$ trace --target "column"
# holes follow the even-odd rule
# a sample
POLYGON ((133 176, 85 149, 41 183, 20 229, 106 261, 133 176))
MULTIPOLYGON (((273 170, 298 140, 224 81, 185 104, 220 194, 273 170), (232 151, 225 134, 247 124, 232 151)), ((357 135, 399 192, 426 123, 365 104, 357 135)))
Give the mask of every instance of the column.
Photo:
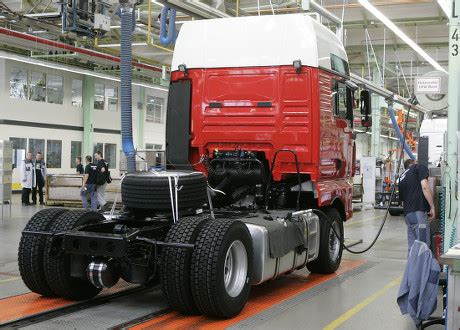
POLYGON ((145 96, 145 87, 141 86, 139 86, 139 104, 143 105, 138 109, 139 113, 138 120, 138 142, 137 149, 145 149, 145 96))
POLYGON ((83 79, 83 125, 84 129, 83 134, 83 140, 82 147, 84 156, 93 154, 93 122, 94 100, 94 80, 92 76, 85 75, 83 79))
POLYGON ((459 118, 458 113, 460 104, 459 100, 460 94, 459 95, 460 53, 460 0, 455 0, 449 27, 449 75, 448 98, 449 107, 448 108, 447 153, 447 163, 450 176, 448 175, 445 183, 446 187, 446 216, 445 227, 444 248, 445 252, 453 242, 454 245, 457 241, 457 237, 453 237, 454 233, 453 227, 457 228, 457 235, 460 228, 458 228, 458 215, 456 218, 456 212, 458 207, 456 197, 457 185, 456 181, 458 164, 457 141, 457 134, 459 126, 459 118))
MULTIPOLYGON (((381 146, 381 135, 380 137, 381 131, 380 123, 381 117, 381 98, 379 95, 372 93, 372 120, 371 151, 371 156, 378 158, 381 154, 382 149, 381 146)), ((373 73, 373 82, 377 85, 382 87, 382 81, 380 73, 376 66, 374 66, 373 73)))

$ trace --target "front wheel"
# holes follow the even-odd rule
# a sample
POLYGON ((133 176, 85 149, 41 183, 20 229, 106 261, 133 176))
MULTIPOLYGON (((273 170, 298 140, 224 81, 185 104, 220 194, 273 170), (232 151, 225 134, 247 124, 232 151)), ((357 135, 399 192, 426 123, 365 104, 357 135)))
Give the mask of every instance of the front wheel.
POLYGON ((319 254, 317 259, 307 264, 307 268, 314 273, 327 274, 334 273, 340 265, 343 251, 343 221, 337 209, 333 208, 328 208, 324 213, 326 214, 327 218, 323 215, 320 216, 320 233, 319 254), (331 225, 340 236, 340 240, 335 234, 331 226, 331 225))

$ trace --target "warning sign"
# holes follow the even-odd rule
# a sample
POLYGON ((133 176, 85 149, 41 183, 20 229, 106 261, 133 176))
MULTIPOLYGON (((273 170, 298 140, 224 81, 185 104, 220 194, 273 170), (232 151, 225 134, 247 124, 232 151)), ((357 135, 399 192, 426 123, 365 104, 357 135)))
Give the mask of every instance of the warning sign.
POLYGON ((441 78, 439 77, 419 77, 421 78, 416 78, 416 93, 429 94, 436 93, 440 93, 441 91, 441 78))

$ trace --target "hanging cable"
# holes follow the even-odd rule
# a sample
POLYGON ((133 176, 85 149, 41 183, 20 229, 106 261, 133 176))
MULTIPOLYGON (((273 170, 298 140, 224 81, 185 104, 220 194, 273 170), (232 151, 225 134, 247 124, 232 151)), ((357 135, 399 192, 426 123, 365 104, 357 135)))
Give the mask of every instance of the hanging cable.
POLYGON ((270 0, 271 12, 272 10, 272 15, 275 15, 274 7, 272 1, 273 0, 270 0))

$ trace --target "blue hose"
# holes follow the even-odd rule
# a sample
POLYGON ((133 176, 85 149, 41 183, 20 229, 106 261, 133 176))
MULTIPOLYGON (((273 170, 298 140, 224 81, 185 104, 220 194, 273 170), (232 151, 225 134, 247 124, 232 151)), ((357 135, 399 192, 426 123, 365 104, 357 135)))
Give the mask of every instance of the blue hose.
POLYGON ((396 133, 402 145, 403 142, 404 144, 404 149, 409 157, 414 160, 416 159, 409 145, 406 143, 402 133, 397 123, 393 107, 390 105, 388 108, 390 116, 390 118, 396 133))
POLYGON ((127 169, 128 173, 136 172, 136 163, 135 158, 136 152, 133 141, 132 114, 132 48, 133 14, 133 9, 128 6, 123 6, 120 11, 121 23, 121 55, 120 70, 121 90, 120 94, 121 100, 121 124, 122 146, 123 151, 127 159, 127 169))
POLYGON ((160 42, 164 45, 168 45, 175 42, 176 36, 175 20, 176 18, 176 10, 172 8, 165 4, 161 11, 160 28, 160 42), (170 16, 169 25, 167 22, 168 12, 170 16))

